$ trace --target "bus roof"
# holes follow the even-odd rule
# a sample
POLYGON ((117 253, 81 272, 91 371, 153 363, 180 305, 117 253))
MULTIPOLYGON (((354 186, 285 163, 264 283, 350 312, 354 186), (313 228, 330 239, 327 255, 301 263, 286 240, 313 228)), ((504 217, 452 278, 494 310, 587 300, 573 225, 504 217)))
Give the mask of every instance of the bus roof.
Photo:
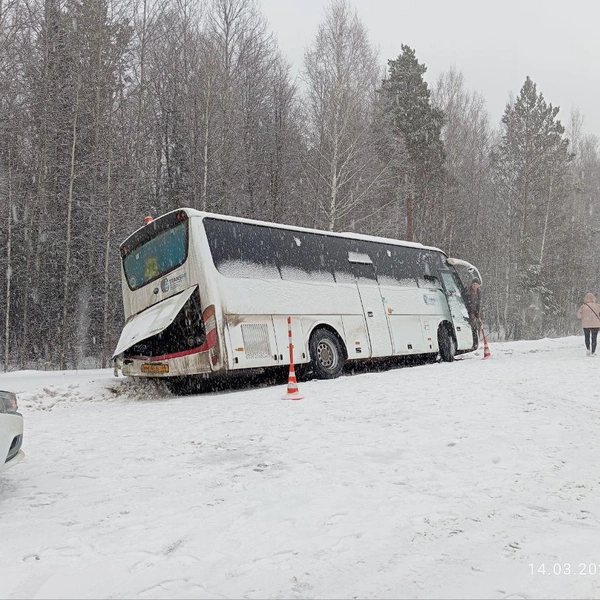
MULTIPOLYGON (((412 242, 351 232, 334 232, 311 228, 245 218, 208 212, 185 207, 182 207, 164 214, 180 211, 185 211, 188 217, 198 217, 202 218, 206 217, 271 227, 296 231, 306 232, 345 238, 376 242, 408 247, 419 248, 436 251, 446 255, 446 253, 437 247, 427 246, 417 242, 412 242)), ((144 225, 130 235, 122 244, 123 245, 132 236, 145 226, 144 225)))

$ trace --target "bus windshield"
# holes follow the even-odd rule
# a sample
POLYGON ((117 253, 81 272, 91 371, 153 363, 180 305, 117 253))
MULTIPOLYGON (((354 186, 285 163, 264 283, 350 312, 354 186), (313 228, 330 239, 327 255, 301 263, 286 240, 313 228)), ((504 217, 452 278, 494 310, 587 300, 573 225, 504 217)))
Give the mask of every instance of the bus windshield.
POLYGON ((155 236, 145 240, 140 240, 140 244, 135 246, 130 250, 125 250, 123 254, 123 263, 125 275, 129 286, 132 290, 137 289, 175 269, 184 263, 187 257, 188 241, 188 220, 187 219, 163 229, 162 226, 155 236))

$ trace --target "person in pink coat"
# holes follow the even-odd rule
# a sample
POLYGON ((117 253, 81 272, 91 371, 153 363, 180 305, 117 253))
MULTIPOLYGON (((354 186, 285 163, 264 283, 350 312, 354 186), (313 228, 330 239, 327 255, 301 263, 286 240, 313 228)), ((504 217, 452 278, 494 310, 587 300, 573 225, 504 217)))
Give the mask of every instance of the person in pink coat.
POLYGON ((586 348, 587 352, 587 356, 595 356, 596 350, 598 333, 600 329, 600 304, 597 303, 595 295, 591 293, 586 293, 582 304, 576 313, 581 322, 583 329, 586 348))

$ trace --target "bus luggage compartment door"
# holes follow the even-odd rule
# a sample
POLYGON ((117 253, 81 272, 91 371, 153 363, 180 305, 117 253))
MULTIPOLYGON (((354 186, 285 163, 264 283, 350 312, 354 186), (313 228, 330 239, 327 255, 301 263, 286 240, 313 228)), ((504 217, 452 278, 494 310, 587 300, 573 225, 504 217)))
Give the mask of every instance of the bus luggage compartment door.
POLYGON ((264 315, 250 315, 241 320, 230 319, 226 321, 232 353, 232 368, 255 368, 277 366, 280 362, 277 352, 273 323, 271 316, 264 315))
POLYGON ((458 350, 468 350, 473 347, 474 341, 472 330, 466 305, 464 300, 458 283, 453 273, 449 271, 440 271, 441 279, 448 305, 455 329, 458 350))

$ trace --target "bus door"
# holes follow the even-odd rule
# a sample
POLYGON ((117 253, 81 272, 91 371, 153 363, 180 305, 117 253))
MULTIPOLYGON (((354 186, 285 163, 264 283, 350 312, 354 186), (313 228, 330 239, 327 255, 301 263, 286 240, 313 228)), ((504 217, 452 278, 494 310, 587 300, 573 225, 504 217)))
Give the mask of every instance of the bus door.
POLYGON ((468 312, 459 284, 454 273, 448 270, 440 270, 439 272, 443 288, 455 329, 458 350, 467 350, 472 348, 474 344, 474 340, 468 312))
POLYGON ((348 257, 355 279, 361 301, 371 348, 370 357, 390 356, 393 354, 392 343, 384 303, 376 277, 374 268, 371 258, 366 254, 354 252, 349 252, 348 257))
POLYGON ((463 285, 467 288, 473 279, 482 285, 482 279, 479 270, 472 264, 464 260, 453 258, 448 258, 446 262, 453 266, 462 281, 463 285))

